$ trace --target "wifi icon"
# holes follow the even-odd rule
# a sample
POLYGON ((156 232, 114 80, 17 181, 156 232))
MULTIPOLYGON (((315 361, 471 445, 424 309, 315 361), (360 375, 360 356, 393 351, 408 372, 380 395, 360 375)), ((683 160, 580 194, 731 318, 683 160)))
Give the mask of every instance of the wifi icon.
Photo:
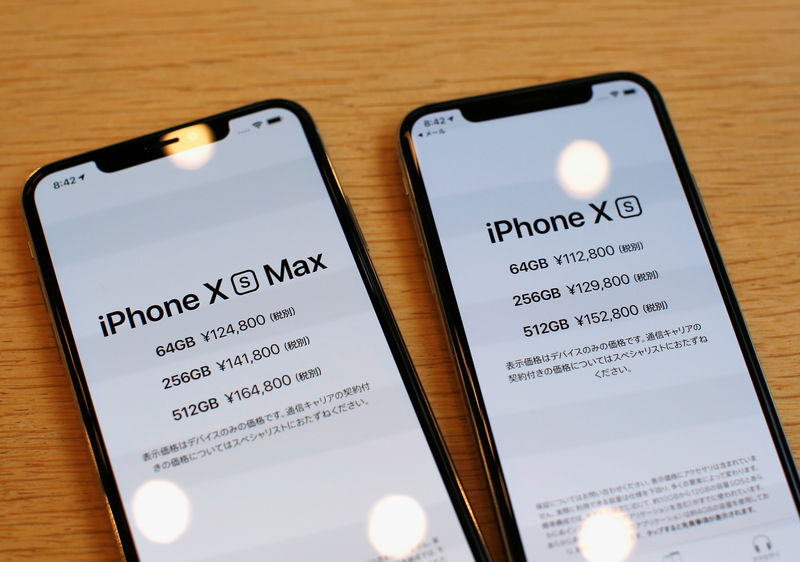
POLYGON ((253 126, 258 129, 259 128, 263 125, 262 121, 257 121, 252 123, 253 126))

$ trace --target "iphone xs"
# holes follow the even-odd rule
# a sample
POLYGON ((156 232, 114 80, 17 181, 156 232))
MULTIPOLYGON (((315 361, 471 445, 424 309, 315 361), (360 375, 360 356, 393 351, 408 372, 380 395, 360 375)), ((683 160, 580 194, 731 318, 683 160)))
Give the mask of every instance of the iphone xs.
POLYGON ((411 113, 401 125, 400 146, 415 216, 475 426, 509 550, 514 560, 663 561, 800 559, 800 523, 797 473, 697 192, 660 95, 648 80, 623 72, 424 106, 411 113))

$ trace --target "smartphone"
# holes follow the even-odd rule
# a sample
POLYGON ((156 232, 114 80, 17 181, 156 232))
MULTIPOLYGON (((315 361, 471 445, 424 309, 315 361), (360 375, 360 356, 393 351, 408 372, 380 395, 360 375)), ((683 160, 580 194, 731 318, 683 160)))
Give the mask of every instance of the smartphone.
POLYGON ((272 99, 46 165, 33 174, 24 188, 23 206, 44 292, 125 556, 129 560, 356 560, 371 562, 412 557, 421 560, 487 560, 483 544, 352 215, 309 114, 294 102, 272 99))
POLYGON ((513 559, 561 561, 765 560, 775 558, 800 560, 799 478, 699 197, 661 97, 651 83, 637 74, 617 73, 434 104, 414 110, 401 125, 400 149, 415 217, 479 441, 509 553, 513 559))

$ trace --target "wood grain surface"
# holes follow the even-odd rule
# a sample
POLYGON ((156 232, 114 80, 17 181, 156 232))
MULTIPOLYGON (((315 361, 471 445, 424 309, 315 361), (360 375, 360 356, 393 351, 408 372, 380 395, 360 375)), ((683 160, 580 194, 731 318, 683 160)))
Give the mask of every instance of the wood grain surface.
POLYGON ((718 241, 796 458, 800 450, 800 261, 798 243, 800 207, 800 4, 796 0, 749 2, 618 2, 318 1, 74 2, 66 0, 3 0, 0 14, 0 393, 0 559, 114 560, 119 554, 67 377, 56 349, 28 250, 19 201, 24 180, 33 169, 56 159, 262 99, 281 96, 301 102, 314 117, 371 248, 371 255, 495 558, 502 559, 498 532, 432 293, 428 287, 397 160, 395 135, 402 116, 419 104, 614 70, 632 70, 648 76, 662 91, 705 202, 718 241))

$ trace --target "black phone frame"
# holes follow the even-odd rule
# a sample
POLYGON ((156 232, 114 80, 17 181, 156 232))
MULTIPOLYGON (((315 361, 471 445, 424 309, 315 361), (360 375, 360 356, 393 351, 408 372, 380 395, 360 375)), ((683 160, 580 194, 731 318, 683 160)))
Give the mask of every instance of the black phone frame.
POLYGON ((431 286, 437 298, 480 454, 485 470, 505 549, 510 560, 526 560, 525 554, 503 473, 460 313, 413 144, 412 127, 421 118, 428 115, 458 109, 468 121, 481 121, 583 103, 591 99, 592 86, 606 82, 628 80, 640 85, 647 93, 652 103, 734 329, 735 333, 797 509, 800 515, 800 478, 744 320, 711 230, 710 223, 662 97, 653 83, 641 75, 630 72, 613 72, 530 87, 456 99, 422 106, 409 113, 400 124, 398 143, 400 161, 416 227, 427 263, 431 286))
POLYGON ((54 162, 38 169, 27 179, 22 195, 22 205, 34 259, 37 265, 45 303, 50 316, 57 345, 70 377, 94 460, 105 494, 120 551, 126 560, 139 560, 129 523, 125 515, 122 502, 80 359, 45 238, 34 195, 42 179, 56 172, 94 161, 101 171, 114 171, 145 163, 165 155, 154 150, 165 143, 166 135, 194 125, 207 125, 212 132, 211 142, 219 141, 229 134, 229 122, 233 119, 274 108, 281 108, 291 112, 299 119, 335 212, 404 384, 405 388, 475 560, 489 562, 489 556, 485 543, 416 371, 414 367, 368 253, 368 249, 349 201, 343 191, 310 114, 297 102, 277 98, 258 102, 54 162))

